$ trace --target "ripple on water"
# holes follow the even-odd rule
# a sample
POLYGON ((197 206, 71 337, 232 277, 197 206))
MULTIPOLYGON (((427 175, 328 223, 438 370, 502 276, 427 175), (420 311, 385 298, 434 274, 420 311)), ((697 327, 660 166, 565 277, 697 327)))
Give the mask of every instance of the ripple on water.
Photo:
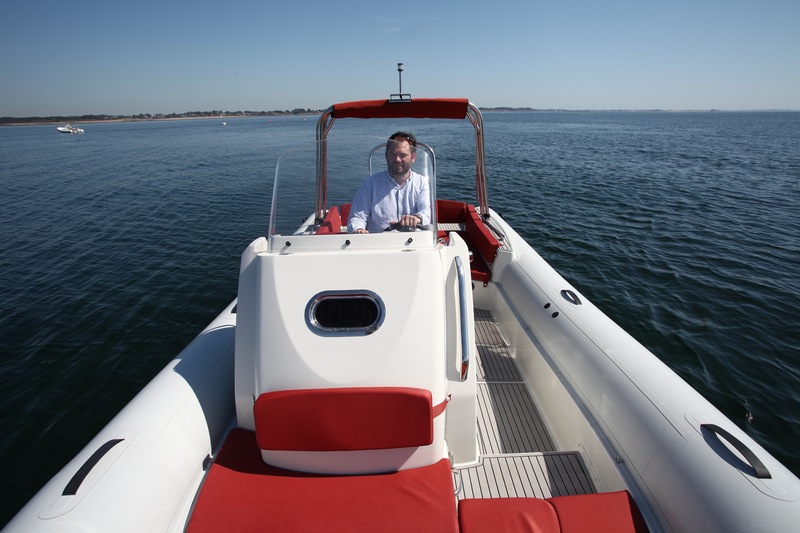
MULTIPOLYGON (((235 296, 240 251, 266 229, 273 159, 285 148, 313 138, 314 121, 253 119, 219 128, 215 121, 96 125, 79 139, 56 135, 51 128, 0 129, 0 302, 0 370, 6 378, 0 396, 0 418, 5 432, 0 442, 0 468, 13 483, 0 520, 7 519, 71 457, 235 296)), ((485 116, 490 204, 580 291, 791 468, 800 473, 796 444, 800 436, 800 275, 797 266, 800 223, 800 114, 568 113, 492 113, 485 116)), ((462 127, 425 125, 413 126, 435 148, 441 185, 455 188, 454 197, 474 202, 473 167, 465 163, 469 150, 456 142, 462 127)))

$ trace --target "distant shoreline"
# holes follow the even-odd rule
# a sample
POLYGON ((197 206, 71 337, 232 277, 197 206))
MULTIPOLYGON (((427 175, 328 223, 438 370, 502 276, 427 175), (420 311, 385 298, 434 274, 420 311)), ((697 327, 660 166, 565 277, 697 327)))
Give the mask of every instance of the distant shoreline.
POLYGON ((75 125, 82 124, 112 123, 127 122, 140 122, 163 121, 190 120, 214 118, 212 117, 181 117, 179 118, 138 119, 133 118, 98 119, 90 120, 71 119, 69 120, 58 120, 42 119, 41 121, 15 122, 0 123, 0 126, 22 126, 41 125, 46 126, 59 125, 67 123, 75 125))
MULTIPOLYGON (((85 124, 115 122, 138 122, 213 119, 223 119, 265 117, 305 116, 322 114, 324 110, 297 109, 293 111, 244 112, 231 112, 227 114, 213 114, 218 112, 194 112, 182 114, 143 114, 130 116, 108 115, 59 116, 41 117, 0 117, 0 126, 58 125, 67 123, 74 124, 85 124)), ((784 109, 724 110, 719 109, 683 110, 653 109, 643 109, 639 110, 629 109, 542 109, 526 107, 480 107, 482 113, 524 112, 547 113, 738 113, 757 112, 761 113, 782 112, 800 112, 800 110, 784 109)))
POLYGON ((120 115, 92 115, 70 116, 26 117, 0 117, 0 126, 56 125, 65 123, 76 124, 84 124, 114 122, 139 122, 185 120, 206 119, 224 119, 258 117, 302 116, 322 114, 323 110, 296 109, 292 111, 269 111, 255 112, 251 111, 222 113, 221 111, 193 112, 178 114, 143 114, 126 116, 120 115))
MULTIPOLYGON (((246 116, 240 116, 204 117, 205 116, 192 117, 148 118, 150 119, 134 118, 93 119, 84 120, 80 119, 56 120, 43 119, 40 121, 0 123, 0 126, 20 126, 43 125, 59 125, 67 123, 75 125, 84 124, 112 123, 131 122, 177 121, 210 119, 251 118, 258 117, 261 115, 248 115, 246 116)), ((296 116, 294 115, 272 115, 275 116, 296 116)))

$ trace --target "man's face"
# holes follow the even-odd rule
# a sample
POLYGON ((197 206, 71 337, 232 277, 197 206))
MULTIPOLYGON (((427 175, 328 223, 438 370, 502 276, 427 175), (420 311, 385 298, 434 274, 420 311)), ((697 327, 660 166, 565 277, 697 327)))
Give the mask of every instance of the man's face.
POLYGON ((395 179, 404 178, 409 171, 416 158, 416 154, 412 150, 412 146, 406 141, 390 141, 389 145, 387 148, 386 157, 389 174, 395 179))

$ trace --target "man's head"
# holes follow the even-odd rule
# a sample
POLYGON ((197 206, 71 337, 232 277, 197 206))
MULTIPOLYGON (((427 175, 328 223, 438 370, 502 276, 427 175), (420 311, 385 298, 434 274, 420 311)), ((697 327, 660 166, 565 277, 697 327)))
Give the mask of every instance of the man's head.
POLYGON ((409 177, 411 165, 416 161, 416 138, 412 134, 404 132, 395 132, 389 139, 386 149, 386 158, 388 170, 391 177, 399 181, 404 181, 409 177))

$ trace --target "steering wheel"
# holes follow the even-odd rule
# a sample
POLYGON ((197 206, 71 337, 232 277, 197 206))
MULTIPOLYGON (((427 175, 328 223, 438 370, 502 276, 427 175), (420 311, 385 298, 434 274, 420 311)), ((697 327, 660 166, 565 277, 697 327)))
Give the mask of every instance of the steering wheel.
POLYGON ((395 231, 404 232, 425 231, 429 229, 429 225, 419 224, 415 226, 402 226, 399 221, 391 224, 386 228, 382 231, 395 231))

